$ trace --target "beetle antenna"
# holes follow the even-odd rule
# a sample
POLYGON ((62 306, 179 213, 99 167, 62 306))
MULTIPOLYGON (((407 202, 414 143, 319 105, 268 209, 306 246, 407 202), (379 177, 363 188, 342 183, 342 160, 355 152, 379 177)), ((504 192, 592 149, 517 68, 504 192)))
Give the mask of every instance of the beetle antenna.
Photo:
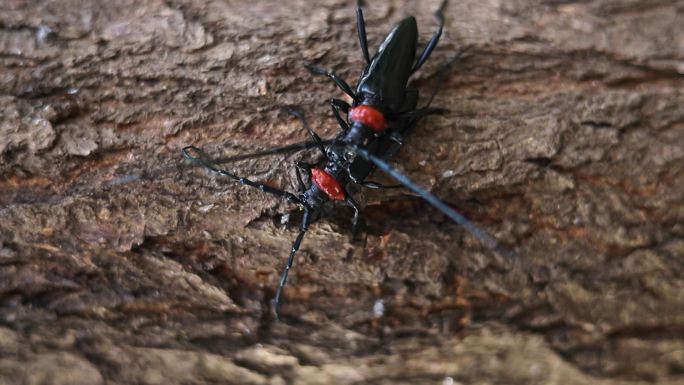
POLYGON ((493 250, 504 257, 511 259, 517 259, 517 254, 505 248, 491 235, 485 230, 479 227, 452 208, 432 193, 421 187, 382 159, 372 154, 365 149, 355 146, 348 146, 351 150, 355 151, 358 155, 374 164, 380 169, 392 177, 450 218, 453 221, 461 226, 479 240, 487 247, 493 250))

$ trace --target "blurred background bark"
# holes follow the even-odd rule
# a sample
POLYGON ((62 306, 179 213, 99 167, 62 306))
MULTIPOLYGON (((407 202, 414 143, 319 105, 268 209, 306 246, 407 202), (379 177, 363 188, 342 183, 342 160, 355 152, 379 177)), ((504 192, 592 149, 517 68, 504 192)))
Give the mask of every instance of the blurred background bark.
MULTIPOLYGON (((0 8, 0 384, 589 384, 672 384, 684 382, 684 92, 684 2, 672 0, 500 1, 453 0, 447 7, 445 33, 435 53, 414 80, 425 96, 433 89, 435 71, 465 45, 472 47, 449 71, 434 104, 450 112, 424 120, 392 162, 519 253, 519 265, 492 252, 419 199, 403 191, 361 191, 363 231, 353 240, 350 235, 351 210, 341 209, 313 226, 305 239, 284 297, 284 322, 273 321, 268 306, 299 222, 298 208, 189 166, 181 157, 180 148, 192 143, 219 157, 307 139, 299 123, 279 109, 284 105, 297 105, 324 138, 338 132, 326 101, 341 94, 328 79, 311 76, 302 66, 307 62, 334 69, 353 84, 363 68, 352 1, 146 1, 1 1, 0 8)), ((395 22, 410 14, 417 16, 422 45, 434 31, 438 1, 370 1, 365 10, 371 54, 395 22)), ((293 162, 315 156, 315 152, 245 161, 230 166, 237 172, 293 191, 293 162)))

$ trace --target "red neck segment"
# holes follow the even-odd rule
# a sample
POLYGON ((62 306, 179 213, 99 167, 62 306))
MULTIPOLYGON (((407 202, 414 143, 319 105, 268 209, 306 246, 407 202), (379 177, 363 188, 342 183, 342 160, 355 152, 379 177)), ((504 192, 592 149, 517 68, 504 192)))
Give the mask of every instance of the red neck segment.
POLYGON ((345 200, 345 193, 343 188, 339 182, 334 177, 324 170, 319 168, 314 168, 310 171, 312 172, 312 182, 328 196, 332 200, 345 200))
POLYGON ((385 118, 382 112, 373 107, 366 105, 359 105, 349 110, 349 119, 353 122, 357 122, 369 127, 375 131, 378 132, 384 131, 388 126, 385 118))

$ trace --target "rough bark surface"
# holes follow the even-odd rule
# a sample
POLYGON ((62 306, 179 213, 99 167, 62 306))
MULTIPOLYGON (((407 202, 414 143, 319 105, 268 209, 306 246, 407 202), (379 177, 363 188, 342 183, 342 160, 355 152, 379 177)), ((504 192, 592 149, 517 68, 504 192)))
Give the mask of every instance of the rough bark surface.
MULTIPOLYGON (((434 71, 464 46, 471 47, 442 81, 434 105, 447 108, 449 113, 422 121, 393 163, 485 228, 521 256, 518 264, 499 256, 406 191, 363 191, 363 229, 353 240, 349 234, 351 210, 343 208, 313 225, 303 244, 285 293, 284 322, 274 322, 268 307, 300 218, 296 207, 189 166, 179 151, 192 143, 219 157, 307 139, 299 123, 279 108, 297 104, 324 138, 338 132, 326 101, 342 94, 328 79, 311 76, 301 65, 309 62, 333 69, 353 84, 363 65, 356 34, 352 1, 162 1, 0 1, 0 9, 0 384, 682 384, 684 371, 684 2, 671 0, 500 1, 462 0, 449 3, 443 40, 413 83, 427 95, 434 85, 434 71)), ((423 44, 434 30, 437 1, 370 1, 365 10, 372 52, 390 28, 406 14, 416 15, 423 44)), ((229 166, 238 173, 293 190, 293 161, 317 157, 315 152, 245 161, 229 166)))

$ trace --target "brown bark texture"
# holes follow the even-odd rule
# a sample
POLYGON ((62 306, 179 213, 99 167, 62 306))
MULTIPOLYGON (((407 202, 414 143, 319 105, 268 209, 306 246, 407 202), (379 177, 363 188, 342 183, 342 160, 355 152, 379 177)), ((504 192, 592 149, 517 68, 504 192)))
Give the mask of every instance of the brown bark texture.
MULTIPOLYGON (((357 38, 353 1, 185 1, 181 0, 41 1, 1 0, 0 9, 0 384, 682 384, 684 375, 684 2, 672 0, 459 0, 447 5, 444 34, 432 57, 412 80, 425 100, 434 87, 440 87, 433 104, 449 111, 423 120, 391 163, 495 236, 519 257, 514 260, 495 253, 407 190, 354 190, 363 205, 360 233, 350 236, 352 209, 341 206, 311 226, 298 255, 284 295, 283 322, 274 321, 269 305, 301 218, 299 207, 188 164, 179 149, 193 143, 218 158, 306 140, 301 124, 280 107, 295 104, 324 139, 340 131, 327 104, 330 98, 344 96, 326 77, 313 76, 302 66, 310 62, 333 70, 354 85, 364 65, 357 38), (463 47, 470 47, 439 82, 434 73, 463 47)), ((392 26, 408 14, 417 16, 421 48, 437 27, 433 14, 440 1, 368 0, 365 11, 371 56, 392 26)), ((235 162, 225 166, 238 174, 294 192, 294 162, 319 159, 314 150, 235 162)), ((372 179, 391 184, 393 180, 376 172, 372 179)))

